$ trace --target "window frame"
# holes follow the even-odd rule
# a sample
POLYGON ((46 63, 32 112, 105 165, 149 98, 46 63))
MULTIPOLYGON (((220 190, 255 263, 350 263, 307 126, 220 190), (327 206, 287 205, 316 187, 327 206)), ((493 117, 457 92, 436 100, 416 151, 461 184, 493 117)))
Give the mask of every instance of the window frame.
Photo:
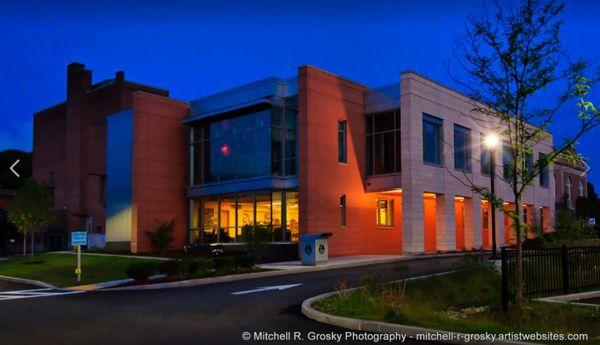
POLYGON ((395 228, 394 209, 394 199, 377 198, 376 201, 376 226, 379 228, 395 228), (382 202, 385 203, 386 215, 386 219, 382 220, 381 217, 381 212, 382 202))
POLYGON ((337 159, 338 163, 347 164, 347 129, 348 129, 346 120, 338 120, 338 124, 337 128, 338 134, 338 157, 337 159))
POLYGON ((444 134, 443 133, 443 119, 424 113, 422 115, 423 119, 422 130, 423 159, 423 163, 426 164, 439 167, 443 167, 444 160, 443 147, 444 134), (425 127, 426 123, 435 126, 437 129, 437 144, 436 155, 437 161, 433 162, 427 160, 426 140, 425 131, 425 127))
POLYGON ((340 227, 346 227, 347 225, 347 198, 346 194, 341 194, 339 197, 340 218, 339 220, 340 222, 340 227))
POLYGON ((378 176, 396 174, 401 173, 401 126, 400 109, 393 109, 393 110, 371 113, 365 115, 365 153, 366 176, 378 176), (378 156, 377 148, 375 144, 378 139, 387 135, 393 135, 393 141, 392 147, 393 151, 393 160, 391 163, 392 167, 391 171, 377 172, 376 163, 378 156), (392 129, 377 129, 375 125, 376 117, 379 116, 392 116, 392 129))
POLYGON ((454 138, 453 142, 454 158, 454 169, 458 171, 472 173, 471 154, 471 129, 461 125, 455 123, 453 127, 453 134, 454 138), (464 148, 461 148, 460 152, 463 157, 465 167, 461 168, 457 167, 457 158, 459 158, 457 151, 456 145, 457 139, 457 132, 463 134, 465 138, 464 148))

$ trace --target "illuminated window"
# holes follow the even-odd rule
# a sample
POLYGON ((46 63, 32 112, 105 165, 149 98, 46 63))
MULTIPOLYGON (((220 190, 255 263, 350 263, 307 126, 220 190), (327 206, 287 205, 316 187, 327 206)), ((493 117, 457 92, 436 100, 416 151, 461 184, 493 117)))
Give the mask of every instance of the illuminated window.
POLYGON ((340 226, 346 226, 346 195, 341 195, 339 200, 340 214, 340 226))
POLYGON ((393 226, 393 200, 379 199, 377 201, 377 208, 376 212, 377 216, 377 226, 385 226, 389 227, 393 226))

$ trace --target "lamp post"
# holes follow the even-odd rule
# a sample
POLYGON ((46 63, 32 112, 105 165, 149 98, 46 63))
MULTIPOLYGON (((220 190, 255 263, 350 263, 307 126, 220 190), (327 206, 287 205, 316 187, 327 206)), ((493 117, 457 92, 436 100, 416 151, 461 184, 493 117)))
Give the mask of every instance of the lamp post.
POLYGON ((492 254, 491 259, 498 259, 497 255, 496 240, 496 220, 495 205, 492 199, 492 196, 495 196, 495 149, 498 144, 499 140, 497 134, 491 133, 485 137, 484 142, 485 145, 489 151, 490 163, 490 193, 491 191, 490 199, 491 217, 492 225, 491 223, 492 235, 492 254))

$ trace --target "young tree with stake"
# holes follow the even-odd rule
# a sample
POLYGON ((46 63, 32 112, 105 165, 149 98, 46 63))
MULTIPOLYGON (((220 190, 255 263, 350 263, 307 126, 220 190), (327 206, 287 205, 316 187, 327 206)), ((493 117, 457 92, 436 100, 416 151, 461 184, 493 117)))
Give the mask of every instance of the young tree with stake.
POLYGON ((510 162, 506 179, 514 199, 515 209, 510 211, 503 208, 503 202, 485 187, 476 185, 469 181, 473 190, 489 200, 511 218, 515 227, 517 252, 515 306, 520 309, 523 301, 523 267, 522 242, 526 225, 522 220, 522 197, 535 178, 559 157, 575 160, 580 159, 571 149, 581 137, 600 124, 600 114, 591 102, 586 100, 594 80, 583 77, 589 65, 584 61, 571 62, 564 56, 560 35, 564 5, 554 0, 525 0, 506 3, 497 2, 493 16, 486 10, 484 14, 471 15, 465 33, 457 39, 457 50, 455 54, 459 65, 470 78, 462 81, 454 79, 466 89, 473 100, 473 111, 475 115, 491 118, 498 124, 497 132, 509 145, 510 162), (576 100, 578 114, 571 116, 572 132, 569 138, 554 143, 554 147, 541 158, 533 163, 532 156, 533 147, 550 138, 548 128, 556 116, 569 116, 572 111, 561 106, 570 100, 576 100), (534 109, 533 98, 555 84, 564 86, 563 91, 554 103, 534 109))

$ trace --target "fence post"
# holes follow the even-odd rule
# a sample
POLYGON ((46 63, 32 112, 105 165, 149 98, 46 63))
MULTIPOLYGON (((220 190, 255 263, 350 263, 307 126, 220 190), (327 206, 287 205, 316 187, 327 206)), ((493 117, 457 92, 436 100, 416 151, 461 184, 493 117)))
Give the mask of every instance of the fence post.
POLYGON ((501 251, 501 269, 502 285, 501 289, 502 301, 502 308, 503 312, 508 312, 508 306, 509 300, 508 291, 508 262, 506 252, 506 248, 502 246, 501 251))
POLYGON ((563 294, 568 294, 569 292, 569 274, 568 257, 568 253, 566 245, 562 245, 561 250, 561 260, 562 280, 562 284, 563 294))

